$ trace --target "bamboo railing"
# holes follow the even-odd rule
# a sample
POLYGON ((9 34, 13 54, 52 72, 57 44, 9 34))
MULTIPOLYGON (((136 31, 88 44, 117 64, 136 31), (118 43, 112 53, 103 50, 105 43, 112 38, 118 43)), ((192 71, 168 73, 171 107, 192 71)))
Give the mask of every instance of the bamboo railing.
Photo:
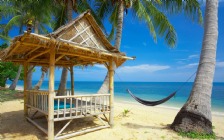
POLYGON ((81 118, 81 117, 97 115, 109 113, 110 112, 109 103, 110 99, 110 95, 108 94, 92 94, 90 95, 86 95, 66 96, 57 96, 54 98, 57 103, 54 113, 55 117, 54 118, 55 121, 67 120, 68 119, 81 118))
MULTIPOLYGON (((55 96, 54 99, 54 121, 59 121, 71 119, 80 118, 88 116, 92 116, 97 115, 110 113, 110 103, 109 105, 110 99, 110 94, 100 94, 80 95, 69 95, 70 94, 69 90, 66 90, 66 94, 67 92, 68 96, 55 96)), ((39 91, 33 90, 27 90, 27 98, 28 98, 27 102, 27 106, 31 108, 33 108, 45 114, 46 115, 48 115, 48 104, 49 92, 47 91, 43 91, 37 90, 39 91)))
POLYGON ((27 98, 28 98, 27 102, 27 106, 30 107, 36 108, 38 110, 45 114, 48 114, 48 97, 49 93, 48 91, 34 90, 28 90, 26 91, 27 93, 27 98))

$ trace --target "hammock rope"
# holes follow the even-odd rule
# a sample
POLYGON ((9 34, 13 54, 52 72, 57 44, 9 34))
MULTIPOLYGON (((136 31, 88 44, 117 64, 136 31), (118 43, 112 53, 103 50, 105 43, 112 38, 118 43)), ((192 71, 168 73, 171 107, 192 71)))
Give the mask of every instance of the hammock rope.
MULTIPOLYGON (((154 101, 152 101, 144 100, 136 96, 128 89, 127 90, 127 91, 131 96, 133 98, 138 102, 144 105, 149 106, 155 106, 166 102, 170 99, 175 96, 178 91, 183 88, 190 79, 195 75, 197 71, 193 73, 180 87, 175 91, 168 96, 160 100, 154 101)), ((117 75, 119 74, 115 73, 118 77, 121 81, 121 78, 117 75)))
POLYGON ((175 96, 176 92, 176 91, 171 94, 167 97, 163 99, 156 101, 147 101, 139 98, 132 94, 132 93, 128 88, 127 91, 135 100, 144 105, 149 106, 155 106, 163 103, 167 101, 174 96, 175 96))

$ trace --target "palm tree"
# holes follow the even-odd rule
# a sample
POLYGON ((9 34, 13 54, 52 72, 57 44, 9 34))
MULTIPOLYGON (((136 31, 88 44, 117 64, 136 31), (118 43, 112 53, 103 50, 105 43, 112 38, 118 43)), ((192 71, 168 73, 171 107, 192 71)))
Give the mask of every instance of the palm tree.
MULTIPOLYGON (((9 17, 11 18, 8 23, 1 27, 2 31, 1 35, 4 40, 8 42, 9 40, 8 33, 10 29, 14 26, 19 26, 19 34, 23 33, 22 32, 22 29, 24 25, 24 21, 25 15, 24 17, 22 10, 21 12, 21 8, 24 5, 20 5, 21 7, 17 7, 19 6, 14 3, 13 4, 9 2, 6 2, 1 5, 0 10, 3 17, 9 17), (13 5, 15 6, 12 6, 13 5)), ((16 76, 9 88, 11 90, 15 90, 16 86, 20 76, 22 70, 22 66, 20 65, 16 76)))
MULTIPOLYGON (((40 33, 45 33, 47 32, 46 27, 46 25, 50 26, 49 24, 51 19, 50 15, 49 8, 50 1, 43 1, 45 0, 39 1, 29 1, 25 3, 23 2, 25 1, 21 1, 17 0, 19 1, 4 1, 4 2, 0 7, 1 14, 3 17, 10 18, 9 22, 4 26, 3 27, 3 33, 2 31, 3 36, 7 36, 9 31, 10 30, 15 26, 19 26, 19 34, 21 34, 24 26, 29 19, 35 20, 34 30, 36 33, 40 31, 40 33), (38 11, 43 11, 41 12, 38 11)), ((28 89, 32 89, 32 69, 35 67, 31 67, 28 74, 28 89)), ((16 85, 18 81, 18 78, 21 72, 21 66, 19 69, 16 77, 10 86, 10 89, 15 89, 16 85)))
MULTIPOLYGON (((59 2, 59 7, 61 4, 62 8, 61 11, 59 20, 56 21, 56 29, 62 25, 64 25, 61 23, 64 23, 64 19, 65 19, 69 22, 72 21, 72 14, 74 10, 76 13, 80 13, 85 11, 85 10, 89 9, 97 22, 101 27, 103 30, 104 28, 102 23, 94 12, 90 5, 90 1, 86 0, 62 0, 60 1, 59 2), (65 15, 63 15, 63 14, 66 14, 66 16, 66 18, 65 18, 65 15), (62 11, 65 10, 67 11, 62 11)), ((63 68, 62 71, 61 78, 58 90, 58 95, 64 95, 65 93, 67 78, 68 72, 66 68, 63 68)))
MULTIPOLYGON (((64 13, 65 13, 67 18, 68 22, 72 21, 72 16, 73 10, 76 11, 76 0, 63 0, 66 10, 64 13)), ((67 80, 68 70, 65 68, 63 68, 62 71, 61 78, 58 90, 58 95, 64 95, 64 94, 66 88, 67 80)), ((63 14, 62 16, 64 16, 63 14)), ((61 2, 60 3, 61 5, 61 2)))
MULTIPOLYGON (((199 3, 195 0, 189 2, 189 1, 176 0, 172 1, 168 0, 156 0, 152 1, 144 0, 113 0, 109 1, 101 0, 96 0, 96 11, 99 17, 104 18, 109 16, 110 21, 112 25, 111 35, 109 35, 109 39, 113 39, 113 34, 116 29, 116 34, 115 43, 114 47, 120 50, 121 39, 122 37, 122 32, 124 12, 129 9, 136 15, 139 20, 143 20, 146 22, 150 32, 152 36, 155 41, 157 40, 157 34, 164 37, 165 41, 170 47, 174 47, 176 43, 176 34, 174 28, 170 23, 166 17, 161 11, 173 13, 179 13, 183 11, 193 18, 197 17, 199 22, 202 22, 200 7, 199 3)), ((101 87, 98 92, 98 93, 102 94, 107 93, 108 89, 108 85, 109 77, 108 79, 108 72, 101 87)), ((115 69, 115 64, 114 67, 115 69)))
POLYGON ((182 132, 194 132, 206 134, 213 134, 212 128, 211 107, 212 84, 214 76, 216 59, 216 53, 218 33, 218 0, 206 0, 205 18, 204 31, 203 43, 201 51, 201 54, 196 76, 192 90, 190 96, 185 104, 181 109, 175 118, 175 119, 171 126, 175 131, 182 132))

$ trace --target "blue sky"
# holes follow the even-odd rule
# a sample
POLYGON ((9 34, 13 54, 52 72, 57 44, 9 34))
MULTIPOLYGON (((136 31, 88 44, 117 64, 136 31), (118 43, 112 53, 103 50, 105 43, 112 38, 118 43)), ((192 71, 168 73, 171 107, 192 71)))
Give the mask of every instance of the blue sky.
MULTIPOLYGON (((121 51, 126 53, 129 56, 136 56, 136 60, 129 60, 116 70, 115 81, 138 81, 161 82, 174 82, 185 81, 196 71, 200 55, 200 51, 202 46, 203 31, 203 27, 197 23, 193 22, 183 14, 177 15, 168 16, 169 20, 173 25, 177 33, 178 39, 176 47, 172 49, 168 47, 165 43, 163 39, 158 37, 157 43, 155 43, 150 35, 148 30, 144 22, 140 22, 129 13, 128 15, 125 15, 123 30, 123 35, 121 47, 121 51)), ((219 35, 217 49, 217 61, 214 82, 224 82, 224 16, 220 16, 224 13, 224 1, 219 1, 219 16, 218 14, 219 21, 219 35)), ((107 71, 103 65, 97 65, 86 69, 74 68, 75 78, 76 81, 102 81, 105 76, 107 71)), ((33 75, 33 80, 38 80, 40 76, 40 68, 36 68, 36 71, 33 75)), ((56 69, 55 73, 56 79, 54 80, 60 80, 61 69, 56 69)), ((110 28, 109 24, 106 24, 106 28, 110 28)), ((202 7, 204 12, 205 7, 202 7)), ((193 77, 191 81, 195 80, 193 77)))

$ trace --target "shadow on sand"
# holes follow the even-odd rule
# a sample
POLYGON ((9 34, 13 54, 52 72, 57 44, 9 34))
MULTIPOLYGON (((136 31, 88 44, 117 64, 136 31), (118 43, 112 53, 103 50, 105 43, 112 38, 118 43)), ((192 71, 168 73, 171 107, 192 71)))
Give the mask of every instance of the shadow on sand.
MULTIPOLYGON (((23 109, 19 111, 6 112, 1 114, 0 115, 0 139, 11 139, 15 138, 24 139, 47 139, 47 135, 30 123, 25 119, 23 109)), ((90 117, 86 118, 74 119, 70 125, 64 130, 65 134, 79 131, 87 128, 99 126, 100 124, 96 119, 92 117, 90 117)), ((40 117, 34 122, 38 122, 39 125, 46 129, 47 129, 47 121, 45 117, 43 116, 44 117, 40 117)), ((66 121, 61 121, 59 122, 55 122, 55 134, 68 122, 66 121)))
POLYGON ((25 119, 23 110, 18 111, 7 112, 0 114, 0 134, 0 139, 11 139, 16 138, 22 136, 26 136, 30 135, 32 137, 36 136, 36 139, 46 139, 45 134, 38 130, 31 124, 25 119))
POLYGON ((134 129, 146 128, 153 129, 157 129, 161 130, 165 129, 169 129, 168 126, 161 126, 163 127, 156 126, 142 125, 137 124, 133 123, 126 123, 121 125, 123 125, 123 126, 134 129))

